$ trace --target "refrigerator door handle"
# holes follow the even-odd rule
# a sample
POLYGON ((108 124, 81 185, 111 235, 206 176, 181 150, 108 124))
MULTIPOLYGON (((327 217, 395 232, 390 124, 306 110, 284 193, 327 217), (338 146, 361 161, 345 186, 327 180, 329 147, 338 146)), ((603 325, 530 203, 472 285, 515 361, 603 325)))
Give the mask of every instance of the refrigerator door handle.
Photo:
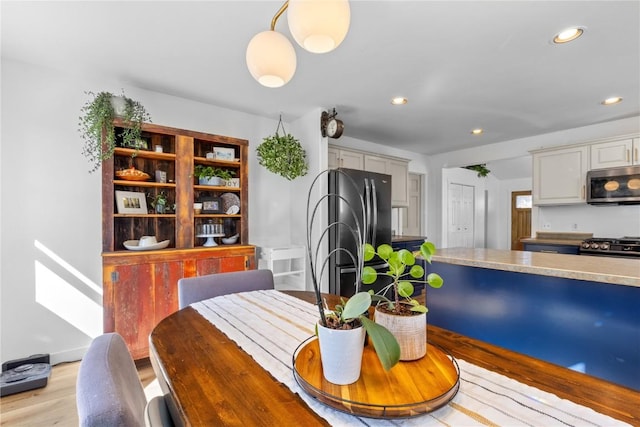
POLYGON ((367 242, 371 242, 371 214, 372 216, 371 207, 371 189, 369 184, 369 180, 366 178, 364 179, 365 193, 364 197, 365 209, 365 224, 363 224, 364 230, 363 229, 365 243, 367 242))
POLYGON ((371 194, 372 202, 373 220, 371 226, 371 230, 372 240, 371 244, 375 249, 377 246, 375 241, 378 228, 378 206, 376 192, 375 180, 371 178, 371 194))

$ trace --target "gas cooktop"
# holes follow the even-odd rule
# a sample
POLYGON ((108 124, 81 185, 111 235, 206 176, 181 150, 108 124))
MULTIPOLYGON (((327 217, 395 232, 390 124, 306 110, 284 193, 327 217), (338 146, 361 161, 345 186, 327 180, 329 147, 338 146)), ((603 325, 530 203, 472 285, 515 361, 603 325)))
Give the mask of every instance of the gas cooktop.
POLYGON ((640 257, 640 237, 627 236, 619 238, 590 238, 583 241, 580 248, 580 254, 589 255, 600 255, 626 257, 640 257))

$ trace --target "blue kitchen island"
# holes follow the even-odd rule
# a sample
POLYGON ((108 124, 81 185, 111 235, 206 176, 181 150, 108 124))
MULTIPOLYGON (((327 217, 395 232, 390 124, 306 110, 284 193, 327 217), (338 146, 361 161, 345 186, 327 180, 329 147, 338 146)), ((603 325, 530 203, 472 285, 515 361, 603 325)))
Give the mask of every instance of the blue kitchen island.
POLYGON ((428 323, 604 379, 640 391, 640 260, 500 250, 455 248, 439 250, 427 270, 441 275, 446 282, 441 289, 427 288, 428 323))

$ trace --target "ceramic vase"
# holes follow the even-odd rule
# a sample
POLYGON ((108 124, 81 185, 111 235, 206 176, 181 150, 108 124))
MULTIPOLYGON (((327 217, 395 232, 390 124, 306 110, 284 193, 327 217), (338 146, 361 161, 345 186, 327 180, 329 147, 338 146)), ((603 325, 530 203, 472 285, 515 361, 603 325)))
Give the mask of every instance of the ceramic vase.
POLYGON ((356 382, 360 376, 365 336, 365 331, 363 327, 347 330, 330 329, 318 324, 318 335, 323 373, 324 378, 331 383, 339 385, 346 385, 356 382))
POLYGON ((400 360, 405 361, 416 360, 422 358, 426 354, 427 346, 426 313, 422 313, 411 316, 403 316, 391 314, 380 310, 376 307, 375 314, 375 322, 387 328, 396 338, 400 346, 400 360))

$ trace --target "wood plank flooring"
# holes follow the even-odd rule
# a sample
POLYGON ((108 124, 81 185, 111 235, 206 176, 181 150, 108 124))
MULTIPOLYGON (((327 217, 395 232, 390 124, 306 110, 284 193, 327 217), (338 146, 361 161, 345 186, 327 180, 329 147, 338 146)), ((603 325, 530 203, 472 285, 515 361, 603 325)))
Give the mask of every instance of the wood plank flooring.
MULTIPOLYGON (((53 367, 51 376, 46 387, 28 391, 0 398, 0 426, 27 426, 32 427, 49 426, 78 427, 78 421, 75 390, 77 373, 81 362, 72 362, 57 365, 53 367)), ((151 365, 147 359, 137 363, 139 376, 145 389, 151 394, 156 394, 155 385, 157 381, 151 365)))

